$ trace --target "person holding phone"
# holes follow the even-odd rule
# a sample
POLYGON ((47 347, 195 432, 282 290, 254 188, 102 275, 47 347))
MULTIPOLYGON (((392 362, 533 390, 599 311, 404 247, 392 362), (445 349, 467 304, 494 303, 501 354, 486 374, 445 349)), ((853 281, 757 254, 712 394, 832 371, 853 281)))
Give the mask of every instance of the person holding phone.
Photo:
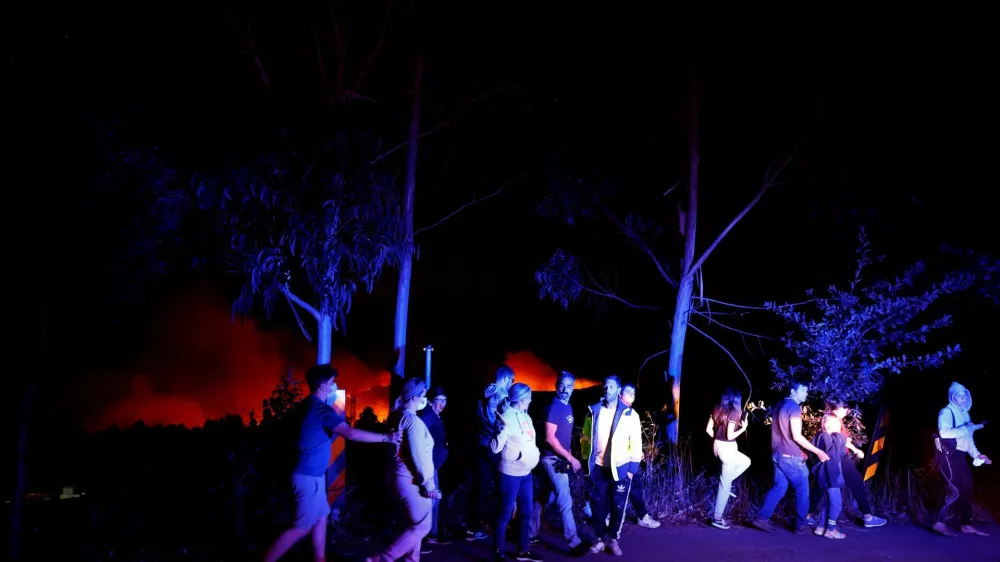
POLYGON ((747 430, 747 413, 742 413, 742 397, 740 392, 731 388, 724 392, 719 403, 714 409, 706 427, 706 433, 714 439, 713 452, 722 464, 722 468, 713 517, 711 524, 720 529, 729 529, 730 525, 724 518, 724 512, 731 494, 732 482, 747 470, 751 464, 751 460, 737 448, 736 438, 747 430))

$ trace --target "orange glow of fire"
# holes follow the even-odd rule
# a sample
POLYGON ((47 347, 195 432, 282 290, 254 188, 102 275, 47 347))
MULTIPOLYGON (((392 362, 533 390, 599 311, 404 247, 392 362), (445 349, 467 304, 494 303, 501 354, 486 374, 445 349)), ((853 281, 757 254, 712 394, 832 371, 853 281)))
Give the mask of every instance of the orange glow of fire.
MULTIPOLYGON (((304 384, 304 373, 315 362, 315 348, 298 334, 279 330, 263 331, 251 320, 233 322, 228 305, 223 297, 211 289, 197 287, 180 294, 163 308, 157 318, 144 359, 133 367, 130 384, 121 389, 122 374, 91 377, 86 390, 98 397, 110 396, 112 400, 87 400, 82 406, 86 430, 95 431, 114 425, 126 428, 141 419, 147 425, 183 424, 188 427, 199 427, 206 421, 236 414, 246 423, 252 410, 260 420, 262 404, 289 370, 304 384)), ((347 392, 346 411, 352 413, 352 398, 357 415, 368 405, 383 419, 388 413, 389 372, 373 369, 347 351, 334 351, 330 362, 338 371, 338 386, 347 392)))
MULTIPOLYGON (((526 384, 534 390, 545 391, 555 391, 557 372, 554 368, 538 357, 532 351, 523 350, 514 352, 508 352, 504 362, 515 371, 515 380, 526 384)), ((603 383, 581 378, 577 375, 573 389, 582 389, 596 386, 603 383)))

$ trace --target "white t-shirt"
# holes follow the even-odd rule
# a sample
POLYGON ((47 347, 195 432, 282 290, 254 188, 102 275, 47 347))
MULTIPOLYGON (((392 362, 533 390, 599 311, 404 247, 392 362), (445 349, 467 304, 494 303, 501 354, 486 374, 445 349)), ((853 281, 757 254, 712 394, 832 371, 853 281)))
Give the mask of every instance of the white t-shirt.
POLYGON ((603 460, 605 455, 605 451, 611 435, 611 430, 617 407, 617 401, 614 407, 608 408, 603 406, 598 417, 598 424, 596 437, 595 456, 595 464, 603 467, 603 460))

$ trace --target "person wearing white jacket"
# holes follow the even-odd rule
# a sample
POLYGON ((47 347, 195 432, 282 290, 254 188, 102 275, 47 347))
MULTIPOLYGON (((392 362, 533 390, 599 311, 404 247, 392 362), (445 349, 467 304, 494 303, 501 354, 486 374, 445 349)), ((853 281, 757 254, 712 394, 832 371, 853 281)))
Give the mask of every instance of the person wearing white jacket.
POLYGON ((532 470, 538 465, 540 454, 536 441, 536 432, 532 421, 527 412, 532 396, 530 387, 522 383, 515 383, 510 388, 507 399, 509 406, 497 420, 497 429, 490 443, 493 452, 498 454, 500 505, 495 532, 495 561, 500 562, 505 560, 506 531, 516 504, 519 523, 519 546, 516 556, 517 561, 541 562, 542 558, 529 550, 531 516, 533 508, 533 483, 532 470))
POLYGON ((589 408, 584 424, 581 440, 582 456, 588 460, 585 464, 586 484, 591 503, 592 513, 591 521, 596 538, 590 549, 590 553, 599 553, 606 549, 615 556, 623 556, 617 539, 623 523, 633 476, 638 473, 640 464, 643 459, 640 415, 619 399, 621 380, 615 375, 606 377, 604 386, 605 394, 601 401, 589 408), (609 510, 611 516, 609 529, 606 520, 609 510))
POLYGON ((944 506, 940 510, 933 526, 934 530, 946 536, 954 536, 945 524, 950 506, 956 504, 961 522, 961 533, 987 536, 971 525, 972 498, 974 489, 972 472, 968 462, 970 458, 974 465, 991 464, 991 460, 977 449, 973 436, 974 432, 984 427, 985 423, 973 424, 969 414, 972 404, 971 394, 964 386, 954 381, 949 388, 949 404, 939 411, 938 417, 936 441, 935 462, 939 471, 948 483, 948 491, 944 506))

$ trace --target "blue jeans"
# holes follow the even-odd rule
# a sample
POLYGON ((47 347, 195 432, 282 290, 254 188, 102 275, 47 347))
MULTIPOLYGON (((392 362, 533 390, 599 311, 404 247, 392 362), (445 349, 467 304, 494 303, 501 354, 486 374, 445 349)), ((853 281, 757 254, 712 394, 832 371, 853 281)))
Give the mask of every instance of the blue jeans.
POLYGON ((568 474, 555 472, 555 463, 561 461, 553 457, 543 457, 538 467, 545 472, 546 479, 542 487, 543 491, 541 498, 536 498, 531 520, 531 536, 538 536, 541 524, 541 520, 544 509, 552 500, 552 496, 555 497, 562 519, 564 537, 570 545, 574 546, 580 542, 573 513, 573 499, 571 494, 569 476, 568 474))
POLYGON ((790 483, 795 493, 795 502, 797 518, 796 526, 801 526, 805 525, 809 501, 809 475, 805 460, 801 458, 790 457, 775 455, 773 459, 774 469, 774 484, 767 494, 758 516, 766 520, 772 516, 777 504, 785 495, 790 483))
MULTIPOLYGON (((434 499, 432 502, 432 509, 431 514, 432 518, 431 529, 429 533, 431 536, 436 538, 438 535, 438 530, 440 507, 441 499, 434 499)), ((440 491, 439 478, 438 472, 435 470, 433 479, 435 488, 440 491)))
MULTIPOLYGON (((828 530, 834 528, 842 508, 842 496, 840 488, 831 488, 826 489, 827 499, 827 503, 825 521, 825 526, 828 530)), ((820 519, 820 525, 824 524, 824 519, 820 519)))
POLYGON ((505 551, 507 527, 516 504, 519 524, 518 552, 528 551, 530 536, 530 528, 533 505, 533 480, 531 474, 523 476, 512 476, 500 473, 499 477, 500 499, 500 506, 495 531, 495 548, 502 555, 505 551))

